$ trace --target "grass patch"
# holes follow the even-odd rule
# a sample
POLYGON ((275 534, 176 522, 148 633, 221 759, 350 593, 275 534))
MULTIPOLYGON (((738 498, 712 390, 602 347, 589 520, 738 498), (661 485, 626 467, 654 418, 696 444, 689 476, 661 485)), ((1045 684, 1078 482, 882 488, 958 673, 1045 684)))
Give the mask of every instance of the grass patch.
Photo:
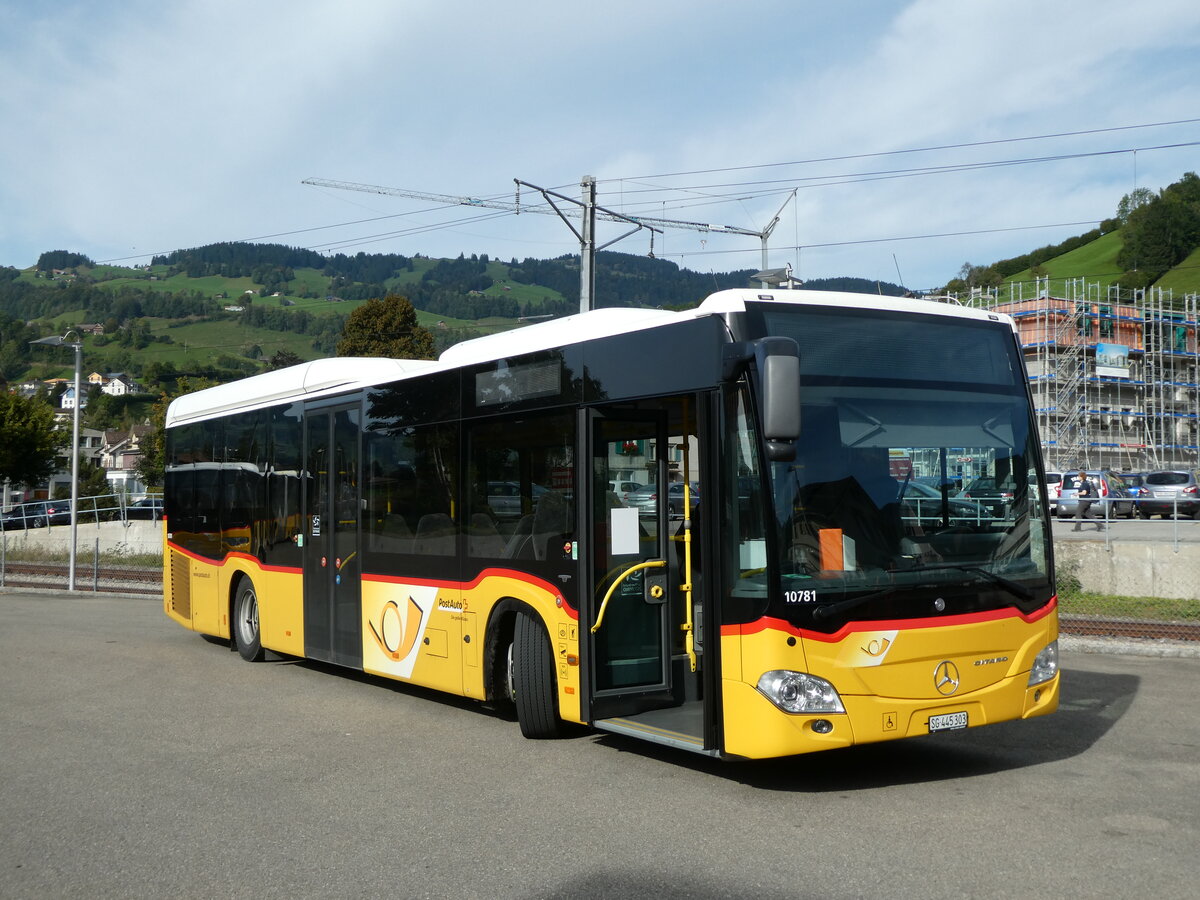
POLYGON ((1149 597, 1129 597, 1089 592, 1059 593, 1059 612, 1065 616, 1092 616, 1140 621, 1153 621, 1195 623, 1200 621, 1200 601, 1184 599, 1149 597))
POLYGON ((1154 287, 1172 290, 1176 296, 1189 293, 1200 292, 1200 248, 1197 248, 1174 268, 1165 273, 1159 280, 1154 283, 1154 287))
MULTIPOLYGON (((5 563, 50 564, 67 566, 69 562, 69 551, 65 548, 50 548, 33 545, 8 546, 5 556, 5 563)), ((125 566, 155 569, 162 569, 163 559, 161 549, 157 551, 137 552, 127 549, 102 550, 99 556, 99 563, 101 568, 108 566, 125 566)), ((94 563, 92 548, 81 545, 77 553, 76 566, 78 574, 91 569, 94 563)))
POLYGON ((1147 597, 1134 597, 1108 594, 1083 590, 1078 574, 1079 560, 1062 560, 1058 566, 1056 581, 1060 614, 1066 616, 1082 616, 1144 621, 1181 622, 1187 623, 1200 622, 1200 600, 1175 598, 1147 597))
MULTIPOLYGON (((1071 251, 1042 263, 1043 275, 1048 275, 1053 282, 1071 278, 1082 278, 1089 284, 1098 283, 1103 287, 1117 280, 1123 273, 1116 263, 1116 258, 1123 245, 1120 228, 1071 251)), ((1006 282, 1032 282, 1034 278, 1031 268, 1009 277, 1006 282)))

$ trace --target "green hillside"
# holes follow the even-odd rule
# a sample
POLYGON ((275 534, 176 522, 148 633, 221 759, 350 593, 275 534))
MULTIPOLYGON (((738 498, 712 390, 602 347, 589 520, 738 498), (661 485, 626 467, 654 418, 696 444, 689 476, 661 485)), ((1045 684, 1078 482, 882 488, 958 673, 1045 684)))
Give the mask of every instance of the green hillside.
POLYGON ((1027 268, 1005 279, 1005 283, 1033 282, 1036 276, 1048 277, 1053 281, 1083 278, 1088 284, 1097 283, 1103 286, 1114 283, 1123 273, 1115 260, 1122 247, 1121 230, 1117 229, 1077 248, 1050 259, 1035 267, 1027 268))
POLYGON ((970 291, 982 288, 1011 298, 1028 297, 1037 277, 1049 278, 1051 292, 1064 289, 1066 281, 1077 280, 1106 289, 1115 286, 1124 294, 1147 288, 1171 291, 1175 296, 1200 293, 1200 177, 1189 171, 1178 181, 1155 193, 1143 187, 1121 198, 1114 217, 1101 223, 1099 228, 1053 246, 1047 246, 1015 258, 999 261, 985 266, 965 264, 959 277, 946 284, 947 291, 970 291))
POLYGON ((1154 286, 1172 290, 1176 294, 1200 293, 1200 247, 1194 250, 1180 263, 1171 269, 1154 283, 1154 286))

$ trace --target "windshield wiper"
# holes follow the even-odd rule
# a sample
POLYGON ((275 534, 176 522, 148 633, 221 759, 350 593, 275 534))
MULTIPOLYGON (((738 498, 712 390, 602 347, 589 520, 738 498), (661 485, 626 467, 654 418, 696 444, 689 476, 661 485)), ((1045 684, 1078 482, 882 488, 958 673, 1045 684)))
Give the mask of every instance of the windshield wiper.
POLYGON ((877 591, 834 603, 814 608, 812 614, 814 620, 818 621, 829 618, 841 613, 849 611, 869 601, 893 594, 897 592, 897 588, 891 587, 877 591))
POLYGON ((1034 594, 1022 584, 981 566, 946 564, 945 565, 923 566, 917 571, 945 570, 966 572, 978 574, 995 584, 1004 588, 1022 600, 1028 601, 1034 599, 1034 594))
MULTIPOLYGON (((945 564, 947 565, 926 566, 914 571, 929 571, 933 570, 954 571, 976 574, 997 585, 1004 588, 1021 599, 1027 601, 1032 600, 1035 595, 1023 585, 1011 579, 980 566, 945 564)), ((896 593, 899 587, 888 588, 830 604, 814 608, 812 614, 814 620, 819 621, 831 618, 837 615, 854 609, 870 601, 896 593)))

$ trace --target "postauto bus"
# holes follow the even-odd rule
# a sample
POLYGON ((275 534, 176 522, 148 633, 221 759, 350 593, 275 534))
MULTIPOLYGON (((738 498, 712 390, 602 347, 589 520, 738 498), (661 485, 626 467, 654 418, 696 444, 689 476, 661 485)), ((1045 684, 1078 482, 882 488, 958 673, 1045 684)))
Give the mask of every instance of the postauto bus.
POLYGON ((1041 484, 1042 467, 1025 372, 1011 319, 987 312, 926 301, 819 292, 720 291, 689 311, 604 309, 461 343, 434 360, 324 359, 179 397, 167 410, 165 612, 188 629, 229 640, 248 661, 273 653, 310 658, 471 698, 512 711, 526 737, 552 737, 566 721, 713 756, 764 759, 1049 714, 1058 702, 1057 613, 1046 499, 1025 486, 1041 484), (1020 487, 1011 504, 969 516, 951 496, 964 472, 1020 487), (630 508, 610 486, 627 479, 654 494, 630 508))

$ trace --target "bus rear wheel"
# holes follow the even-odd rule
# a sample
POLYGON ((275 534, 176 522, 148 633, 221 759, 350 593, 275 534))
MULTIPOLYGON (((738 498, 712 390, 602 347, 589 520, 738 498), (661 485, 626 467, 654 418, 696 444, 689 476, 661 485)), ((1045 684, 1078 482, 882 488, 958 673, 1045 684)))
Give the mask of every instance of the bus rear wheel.
POLYGON ((261 642, 259 618, 259 610, 255 588, 249 579, 244 579, 238 589, 234 605, 233 618, 233 637, 240 655, 247 661, 254 662, 261 661, 265 655, 261 642))
POLYGON ((529 612, 519 611, 516 616, 509 668, 509 684, 522 734, 528 738, 551 738, 558 736, 560 723, 557 712, 554 661, 548 635, 538 619, 529 612))

